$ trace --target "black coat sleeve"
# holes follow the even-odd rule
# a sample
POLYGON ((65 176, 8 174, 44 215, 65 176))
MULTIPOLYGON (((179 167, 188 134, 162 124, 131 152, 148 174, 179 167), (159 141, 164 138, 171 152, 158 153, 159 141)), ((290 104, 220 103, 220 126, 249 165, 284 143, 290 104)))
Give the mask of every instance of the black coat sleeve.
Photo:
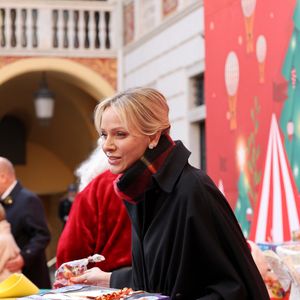
POLYGON ((132 279, 131 281, 132 275, 132 267, 126 267, 113 271, 111 276, 110 283, 110 287, 112 288, 116 288, 120 289, 125 287, 129 287, 132 286, 132 279))

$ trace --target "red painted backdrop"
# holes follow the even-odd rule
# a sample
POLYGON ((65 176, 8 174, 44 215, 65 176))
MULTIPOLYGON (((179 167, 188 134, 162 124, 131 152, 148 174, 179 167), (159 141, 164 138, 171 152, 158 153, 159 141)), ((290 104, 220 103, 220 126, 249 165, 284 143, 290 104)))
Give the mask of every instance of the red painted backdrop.
POLYGON ((205 15, 206 67, 205 76, 205 99, 207 107, 207 172, 215 182, 224 192, 234 210, 239 197, 248 197, 249 205, 254 210, 258 201, 263 177, 267 146, 272 115, 274 112, 279 121, 281 111, 287 94, 287 82, 282 75, 282 68, 293 30, 293 16, 295 8, 296 0, 208 0, 204 1, 205 15))
POLYGON ((259 35, 263 34, 267 41, 267 52, 265 62, 265 83, 259 83, 259 67, 255 51, 247 54, 246 45, 245 18, 242 11, 240 0, 206 0, 205 5, 205 21, 206 61, 205 86, 205 96, 207 108, 207 156, 208 172, 217 184, 221 178, 223 182, 224 191, 233 207, 237 198, 237 183, 240 170, 237 161, 237 147, 240 139, 245 142, 254 128, 250 113, 254 106, 254 98, 257 97, 260 107, 258 115, 259 128, 255 143, 261 147, 261 154, 258 159, 258 168, 262 171, 264 158, 263 154, 266 150, 270 122, 272 112, 279 114, 284 99, 274 100, 274 85, 280 86, 283 80, 280 72, 292 30, 292 17, 295 0, 277 0, 275 5, 273 0, 257 1, 255 11, 253 31, 254 44, 259 35), (236 115, 237 129, 230 130, 228 118, 228 95, 225 80, 225 64, 227 55, 234 50, 239 60, 239 81, 237 91, 236 115))

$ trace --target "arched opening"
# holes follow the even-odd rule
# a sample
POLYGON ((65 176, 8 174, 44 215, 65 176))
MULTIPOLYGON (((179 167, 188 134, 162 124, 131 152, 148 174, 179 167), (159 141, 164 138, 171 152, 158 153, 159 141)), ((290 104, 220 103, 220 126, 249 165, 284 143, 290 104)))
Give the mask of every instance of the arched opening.
POLYGON ((45 207, 49 225, 52 235, 52 241, 47 250, 47 257, 50 258, 55 255, 57 241, 62 228, 57 211, 59 200, 65 192, 69 184, 75 180, 74 171, 79 164, 84 160, 96 145, 97 134, 93 124, 93 113, 95 106, 99 100, 113 94, 114 90, 104 78, 90 69, 68 59, 54 58, 25 58, 0 68, 0 121, 6 115, 12 115, 22 122, 26 131, 26 159, 25 164, 15 164, 17 176, 23 185, 39 195, 42 199, 45 207), (47 126, 42 126, 38 121, 35 115, 33 97, 38 88, 43 71, 46 72, 48 86, 55 95, 55 102, 54 115, 50 122, 47 126))

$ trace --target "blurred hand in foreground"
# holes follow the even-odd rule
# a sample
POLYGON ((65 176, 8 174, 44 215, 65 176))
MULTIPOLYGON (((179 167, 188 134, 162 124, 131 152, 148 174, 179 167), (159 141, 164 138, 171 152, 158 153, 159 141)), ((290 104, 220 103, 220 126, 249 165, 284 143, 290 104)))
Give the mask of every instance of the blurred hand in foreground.
POLYGON ((9 271, 13 273, 18 271, 22 269, 25 263, 23 258, 20 253, 17 256, 11 259, 5 264, 5 268, 9 270, 9 271))

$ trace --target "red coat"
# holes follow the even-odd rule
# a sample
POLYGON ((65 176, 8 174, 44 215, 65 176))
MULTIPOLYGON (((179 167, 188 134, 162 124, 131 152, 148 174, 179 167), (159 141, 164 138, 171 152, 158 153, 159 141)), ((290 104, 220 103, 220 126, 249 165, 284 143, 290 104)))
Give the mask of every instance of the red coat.
POLYGON ((120 198, 117 197, 114 191, 113 182, 116 176, 109 171, 105 171, 92 180, 88 186, 76 196, 69 217, 58 242, 57 253, 57 261, 56 266, 59 267, 62 263, 73 260, 87 257, 96 253, 104 256, 106 260, 98 265, 103 271, 111 271, 123 267, 131 265, 131 224, 125 206, 120 198))

